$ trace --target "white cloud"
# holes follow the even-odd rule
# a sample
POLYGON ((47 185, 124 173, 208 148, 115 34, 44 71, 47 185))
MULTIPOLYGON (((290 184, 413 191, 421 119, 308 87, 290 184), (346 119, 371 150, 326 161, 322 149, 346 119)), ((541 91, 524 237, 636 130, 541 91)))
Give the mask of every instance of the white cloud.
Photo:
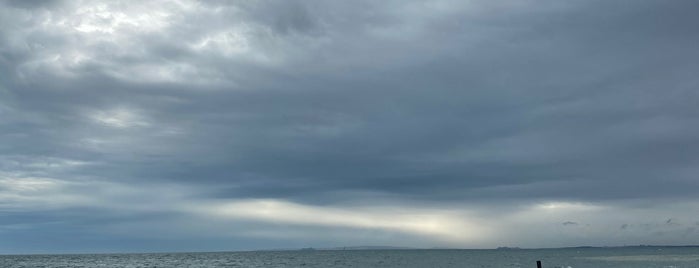
POLYGON ((94 112, 91 116, 93 120, 108 127, 121 128, 146 127, 150 125, 143 116, 133 109, 125 108, 121 107, 110 110, 98 111, 94 112))
POLYGON ((11 174, 4 174, 0 173, 0 209, 7 211, 20 211, 49 210, 80 206, 91 203, 92 200, 88 197, 66 192, 70 187, 75 186, 72 182, 50 178, 32 177, 16 177, 11 174))

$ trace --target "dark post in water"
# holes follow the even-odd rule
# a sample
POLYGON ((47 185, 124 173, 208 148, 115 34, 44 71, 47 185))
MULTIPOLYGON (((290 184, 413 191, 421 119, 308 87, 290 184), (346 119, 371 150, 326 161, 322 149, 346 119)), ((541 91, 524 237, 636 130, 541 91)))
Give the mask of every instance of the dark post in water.
POLYGON ((537 268, 542 268, 541 261, 537 261, 536 264, 537 262, 537 268))

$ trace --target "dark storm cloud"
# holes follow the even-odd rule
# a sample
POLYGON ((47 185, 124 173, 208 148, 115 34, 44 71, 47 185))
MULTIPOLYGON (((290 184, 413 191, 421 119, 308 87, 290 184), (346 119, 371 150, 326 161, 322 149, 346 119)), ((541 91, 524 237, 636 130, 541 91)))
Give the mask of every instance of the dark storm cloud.
MULTIPOLYGON (((597 202, 644 199, 694 199, 699 148, 697 77, 699 55, 694 47, 699 40, 695 1, 547 1, 509 3, 445 1, 356 1, 350 2, 269 1, 247 2, 211 1, 132 4, 58 1, 5 1, 0 14, 0 175, 9 178, 45 178, 82 183, 86 181, 118 182, 138 188, 145 183, 171 183, 204 190, 182 195, 219 198, 272 198, 308 204, 355 203, 365 194, 380 198, 440 203, 536 202, 546 200, 597 202)), ((560 218, 564 225, 575 225, 560 218)))
POLYGON ((8 6, 13 7, 31 9, 45 7, 54 7, 60 3, 62 1, 58 0, 8 0, 7 2, 8 6))
MULTIPOLYGON (((584 199, 690 195, 696 152, 696 94, 693 88, 697 55, 690 46, 696 40, 690 1, 670 5, 652 2, 549 3, 516 8, 485 4, 456 6, 453 10, 429 9, 428 3, 348 5, 275 1, 226 7, 222 13, 241 14, 245 23, 254 25, 249 38, 253 50, 280 49, 303 56, 291 55, 279 66, 262 66, 214 58, 187 48, 176 39, 165 41, 145 35, 136 35, 144 54, 108 57, 116 43, 96 42, 88 47, 94 58, 71 70, 79 77, 66 80, 40 69, 31 78, 7 77, 4 88, 15 113, 14 124, 3 124, 7 132, 23 133, 22 137, 8 137, 7 154, 69 156, 101 162, 95 170, 123 178, 179 180, 195 183, 210 181, 243 185, 235 194, 283 196, 301 192, 349 189, 407 193, 429 199, 441 196, 434 192, 526 185, 549 181, 559 193, 548 192, 544 182, 536 194, 584 199), (107 65, 165 64, 169 61, 195 62, 196 67, 233 75, 233 79, 206 90, 206 86, 163 83, 135 84, 107 77, 107 65), (76 139, 87 134, 114 135, 114 139, 156 139, 154 132, 169 125, 181 127, 185 133, 180 137, 159 139, 166 152, 125 147, 88 150, 76 139), (155 123, 137 130, 104 130, 90 124, 84 113, 120 105, 138 108, 155 123), (357 8, 370 5, 376 22, 361 23, 367 14, 357 8), (317 45, 316 51, 307 51, 305 44, 317 45), (639 188, 628 191, 630 181, 639 188), (339 7, 348 11, 336 15, 339 7)), ((201 27, 223 28, 237 19, 212 18, 193 25, 171 25, 161 37, 178 38, 177 28, 183 28, 190 40, 201 27)), ((69 46, 71 37, 34 29, 24 40, 27 46, 69 46)), ((22 76, 22 57, 5 65, 19 67, 12 72, 22 76)), ((4 51, 3 58, 12 61, 14 51, 4 51)), ((527 195, 520 186, 513 195, 527 195)))

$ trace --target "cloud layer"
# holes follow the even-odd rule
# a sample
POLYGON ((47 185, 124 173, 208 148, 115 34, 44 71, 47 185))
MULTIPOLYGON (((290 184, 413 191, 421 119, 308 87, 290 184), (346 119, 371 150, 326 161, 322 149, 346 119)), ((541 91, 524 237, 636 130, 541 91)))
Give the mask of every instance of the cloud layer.
POLYGON ((3 1, 0 10, 0 216, 0 252, 112 250, 210 250, 378 244, 469 247, 652 244, 691 244, 699 241, 696 192, 699 162, 698 91, 699 84, 695 1, 623 1, 533 1, 505 2, 436 0, 432 1, 255 1, 3 1))

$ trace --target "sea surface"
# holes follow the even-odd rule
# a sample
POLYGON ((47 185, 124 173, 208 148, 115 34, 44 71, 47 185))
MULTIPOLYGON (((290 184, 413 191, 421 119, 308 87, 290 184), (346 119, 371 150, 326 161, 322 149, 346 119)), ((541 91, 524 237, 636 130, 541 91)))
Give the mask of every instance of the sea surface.
POLYGON ((699 267, 699 247, 625 247, 621 248, 593 248, 474 250, 317 250, 192 253, 112 254, 35 255, 0 255, 0 267, 14 268, 45 267, 115 267, 123 268, 150 267, 353 267, 357 268, 370 267, 399 267, 403 268, 420 267, 434 268, 441 267, 536 267, 536 261, 541 260, 545 268, 555 267, 572 268, 592 267, 637 268, 649 267, 660 268, 699 267))

